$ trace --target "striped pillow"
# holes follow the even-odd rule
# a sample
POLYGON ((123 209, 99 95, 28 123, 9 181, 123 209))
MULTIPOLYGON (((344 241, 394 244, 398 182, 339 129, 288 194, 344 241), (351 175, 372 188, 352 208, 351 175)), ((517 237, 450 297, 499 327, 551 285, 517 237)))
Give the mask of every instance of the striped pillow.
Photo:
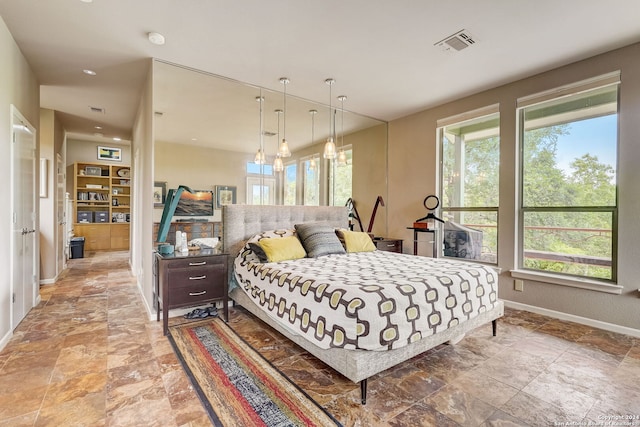
POLYGON ((334 228, 324 223, 319 223, 304 223, 295 225, 296 232, 306 252, 308 257, 316 258, 322 256, 332 254, 342 254, 346 253, 344 248, 335 233, 334 228))

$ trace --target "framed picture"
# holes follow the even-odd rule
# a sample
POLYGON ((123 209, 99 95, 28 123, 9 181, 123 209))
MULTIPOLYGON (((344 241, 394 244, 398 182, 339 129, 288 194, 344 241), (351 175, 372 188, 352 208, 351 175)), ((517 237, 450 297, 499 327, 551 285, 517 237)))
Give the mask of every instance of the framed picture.
POLYGON ((154 203, 154 207, 163 207, 165 202, 166 194, 167 182, 154 181, 153 197, 154 203))
POLYGON ((236 186, 215 186, 216 206, 217 209, 220 209, 223 205, 234 204, 236 203, 236 186))
POLYGON ((97 156, 98 160, 122 161, 122 152, 121 148, 112 148, 108 147, 98 146, 97 150, 98 150, 97 156))

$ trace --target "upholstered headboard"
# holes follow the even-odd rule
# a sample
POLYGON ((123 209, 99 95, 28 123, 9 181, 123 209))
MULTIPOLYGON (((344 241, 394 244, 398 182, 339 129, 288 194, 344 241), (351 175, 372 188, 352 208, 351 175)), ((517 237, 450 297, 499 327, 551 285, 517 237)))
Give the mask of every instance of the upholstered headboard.
POLYGON ((225 205, 222 210, 223 228, 223 248, 232 258, 236 256, 247 240, 262 231, 277 229, 292 229, 297 223, 323 221, 332 226, 346 228, 348 227, 348 209, 344 207, 324 206, 280 206, 266 205, 225 205))

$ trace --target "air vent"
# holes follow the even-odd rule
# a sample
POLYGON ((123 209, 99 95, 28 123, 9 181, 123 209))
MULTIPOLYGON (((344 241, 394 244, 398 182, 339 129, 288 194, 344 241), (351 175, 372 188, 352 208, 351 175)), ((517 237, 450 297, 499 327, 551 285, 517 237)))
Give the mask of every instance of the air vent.
POLYGON ((275 132, 267 131, 263 131, 263 135, 269 137, 275 136, 276 134, 275 132))
POLYGON ((434 46, 439 47, 442 51, 449 52, 460 51, 476 43, 476 42, 467 30, 462 30, 434 44, 434 46))
POLYGON ((105 114, 106 112, 104 108, 96 107, 89 106, 90 110, 94 113, 105 114))

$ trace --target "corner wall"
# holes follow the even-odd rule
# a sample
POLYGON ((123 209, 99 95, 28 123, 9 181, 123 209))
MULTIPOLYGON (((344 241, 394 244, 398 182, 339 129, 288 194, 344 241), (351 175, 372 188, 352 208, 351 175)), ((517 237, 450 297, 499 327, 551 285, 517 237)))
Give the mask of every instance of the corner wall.
MULTIPOLYGON (((6 185, 0 186, 0 197, 4 200, 11 200, 11 154, 11 114, 10 110, 12 103, 28 121, 38 130, 39 124, 39 84, 37 80, 1 17, 0 18, 0 81, 0 148, 5 155, 0 156, 0 180, 6 185)), ((4 242, 0 247, 0 349, 5 345, 12 333, 11 320, 11 245, 7 243, 11 241, 11 212, 7 209, 0 209, 0 241, 4 242)), ((36 142, 36 157, 39 157, 39 142, 36 142)), ((38 265, 36 271, 40 270, 38 265)))
POLYGON ((637 184, 640 180, 640 112, 640 43, 629 46, 467 97, 390 122, 389 127, 389 219, 389 234, 410 241, 414 237, 406 228, 425 213, 421 202, 428 194, 436 194, 437 163, 436 120, 494 104, 500 103, 500 118, 501 148, 498 265, 502 270, 499 281, 499 298, 518 303, 629 328, 640 330, 640 262, 640 226, 638 219, 640 204, 637 184), (517 169, 516 130, 515 106, 517 98, 604 74, 616 70, 621 70, 618 167, 619 201, 618 273, 618 284, 624 287, 621 296, 539 282, 525 281, 524 292, 513 291, 513 279, 508 272, 516 267, 516 200, 515 196, 517 169))

